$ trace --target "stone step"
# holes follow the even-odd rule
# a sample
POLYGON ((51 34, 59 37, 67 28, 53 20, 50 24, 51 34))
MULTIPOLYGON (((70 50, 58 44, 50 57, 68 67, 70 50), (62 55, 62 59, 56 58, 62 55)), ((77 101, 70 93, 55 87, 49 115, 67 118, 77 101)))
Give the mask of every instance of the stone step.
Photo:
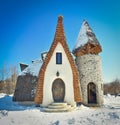
POLYGON ((72 106, 70 105, 48 105, 48 108, 53 109, 59 109, 66 108, 70 108, 72 106))
POLYGON ((51 105, 56 106, 65 106, 69 105, 65 102, 59 103, 52 102, 54 103, 49 104, 51 105))
POLYGON ((44 107, 44 111, 47 112, 67 112, 68 110, 68 108, 55 109, 45 108, 44 107))
POLYGON ((53 103, 49 105, 47 106, 49 107, 42 109, 46 112, 68 112, 73 110, 77 107, 76 106, 72 106, 66 103, 53 103))

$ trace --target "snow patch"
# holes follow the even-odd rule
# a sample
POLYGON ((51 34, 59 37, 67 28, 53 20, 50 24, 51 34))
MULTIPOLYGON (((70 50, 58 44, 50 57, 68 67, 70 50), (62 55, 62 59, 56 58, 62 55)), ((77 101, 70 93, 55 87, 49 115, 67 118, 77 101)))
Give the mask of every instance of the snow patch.
POLYGON ((108 94, 104 96, 104 106, 107 107, 115 109, 119 109, 120 107, 120 96, 113 96, 115 95, 111 96, 110 94, 108 94))

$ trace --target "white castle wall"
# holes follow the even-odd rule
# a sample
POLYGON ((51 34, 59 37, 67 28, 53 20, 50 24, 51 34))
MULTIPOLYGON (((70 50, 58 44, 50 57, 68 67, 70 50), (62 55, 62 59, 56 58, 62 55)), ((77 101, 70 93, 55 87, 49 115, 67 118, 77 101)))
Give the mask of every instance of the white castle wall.
POLYGON ((52 85, 55 79, 60 78, 64 81, 65 85, 65 96, 64 101, 72 105, 75 105, 74 99, 73 82, 73 76, 71 67, 65 52, 61 44, 59 43, 58 43, 48 65, 47 66, 45 73, 44 82, 43 97, 43 101, 42 106, 46 106, 51 103, 54 102, 52 92, 52 85), (62 64, 58 65, 57 63, 56 65, 56 52, 61 52, 62 54, 62 64), (60 75, 59 76, 59 77, 56 76, 56 72, 58 71, 60 75))
POLYGON ((93 82, 96 86, 97 102, 98 105, 102 105, 103 103, 103 87, 102 74, 101 59, 99 55, 89 54, 88 55, 84 55, 76 58, 76 63, 78 68, 80 80, 81 87, 83 99, 83 104, 88 105, 88 98, 87 85, 91 82, 93 82))

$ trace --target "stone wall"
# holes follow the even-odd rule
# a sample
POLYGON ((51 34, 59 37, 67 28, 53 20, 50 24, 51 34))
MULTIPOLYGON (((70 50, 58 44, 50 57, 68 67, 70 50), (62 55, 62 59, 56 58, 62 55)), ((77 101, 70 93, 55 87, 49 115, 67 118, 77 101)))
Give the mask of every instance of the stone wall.
POLYGON ((13 98, 13 101, 34 101, 34 99, 36 91, 36 87, 38 80, 39 79, 35 76, 29 75, 31 74, 28 74, 19 76, 18 77, 15 90, 13 98))
POLYGON ((88 102, 88 92, 87 87, 90 82, 93 82, 96 86, 96 91, 97 101, 97 105, 99 106, 103 104, 103 87, 102 74, 101 59, 99 55, 89 54, 88 55, 84 55, 76 58, 76 63, 78 68, 80 81, 82 93, 83 100, 83 104, 88 105, 89 105, 88 102))

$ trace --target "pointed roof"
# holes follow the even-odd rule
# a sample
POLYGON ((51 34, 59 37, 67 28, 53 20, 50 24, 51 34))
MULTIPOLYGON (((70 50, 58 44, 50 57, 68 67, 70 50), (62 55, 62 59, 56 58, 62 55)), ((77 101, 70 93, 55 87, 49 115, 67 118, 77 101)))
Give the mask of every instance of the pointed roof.
POLYGON ((63 23, 63 16, 59 16, 58 19, 58 21, 55 35, 54 40, 54 41, 57 40, 62 40, 66 41, 64 30, 63 23))
MULTIPOLYGON (((89 44, 91 46, 89 49, 89 53, 91 53, 90 49, 92 46, 95 47, 95 46, 99 46, 99 50, 95 50, 94 54, 95 53, 97 53, 101 52, 101 47, 98 40, 97 39, 95 35, 89 25, 87 21, 85 19, 82 24, 81 28, 76 41, 76 44, 73 50, 73 53, 76 54, 76 52, 81 51, 79 50, 85 49, 85 47, 89 44)), ((87 51, 88 51, 88 50, 84 50, 87 51)))
POLYGON ((64 30, 63 23, 63 18, 64 17, 60 16, 58 17, 58 21, 55 34, 53 42, 48 53, 47 54, 47 55, 44 61, 40 71, 39 73, 39 77, 37 89, 35 99, 35 103, 39 104, 42 103, 43 97, 43 91, 44 77, 47 66, 51 58, 56 47, 58 43, 61 43, 62 47, 63 47, 69 62, 70 62, 71 67, 73 75, 73 80, 74 96, 74 100, 77 102, 81 102, 82 97, 81 96, 81 92, 80 88, 79 77, 74 61, 70 52, 67 44, 66 41, 64 30))

